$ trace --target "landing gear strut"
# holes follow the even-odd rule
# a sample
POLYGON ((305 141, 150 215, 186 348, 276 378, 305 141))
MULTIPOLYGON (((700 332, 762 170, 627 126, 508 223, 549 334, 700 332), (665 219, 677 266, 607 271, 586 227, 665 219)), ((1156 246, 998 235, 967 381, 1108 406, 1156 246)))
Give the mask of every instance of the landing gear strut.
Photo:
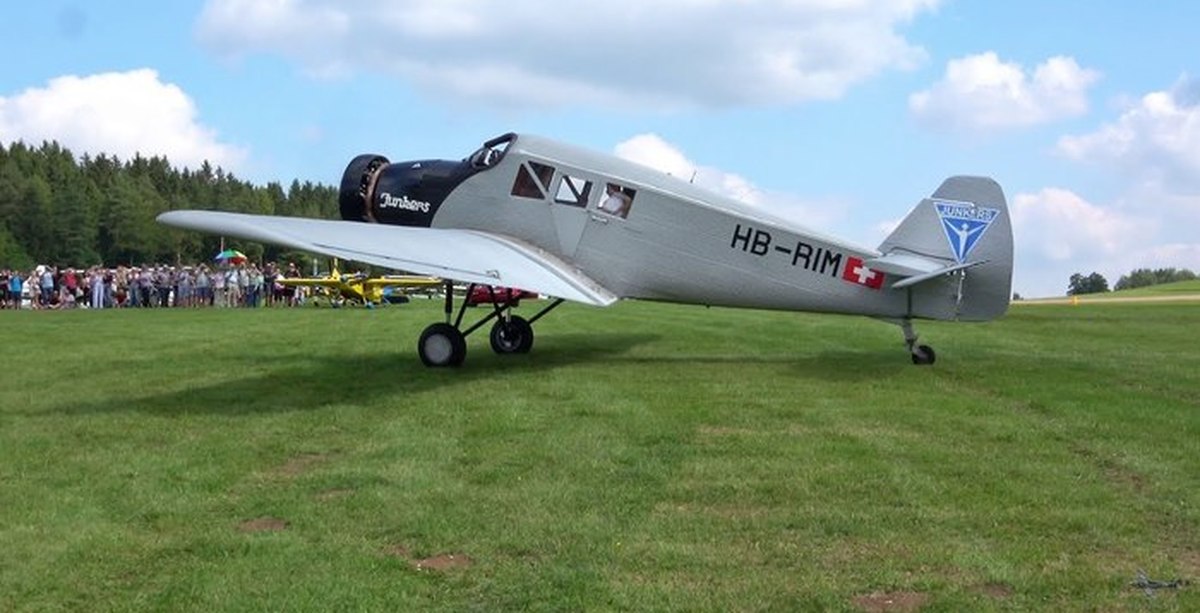
POLYGON ((899 322, 904 334, 906 344, 910 353, 913 364, 918 365, 932 365, 936 359, 936 354, 932 347, 923 344, 917 345, 918 337, 913 328, 911 318, 905 318, 899 322))
MULTIPOLYGON (((453 289, 451 282, 447 281, 445 285, 445 322, 434 323, 427 327, 420 336, 417 349, 422 362, 428 367, 456 367, 461 365, 465 359, 467 348, 465 338, 495 318, 490 334, 490 343, 494 352, 502 355, 527 353, 531 350, 534 338, 532 324, 565 301, 557 299, 528 320, 511 313, 518 299, 511 291, 503 302, 496 300, 495 290, 489 287, 492 309, 490 313, 466 329, 461 329, 467 306, 465 298, 454 318, 453 289)), ((472 284, 467 289, 467 296, 471 295, 476 286, 472 284)))

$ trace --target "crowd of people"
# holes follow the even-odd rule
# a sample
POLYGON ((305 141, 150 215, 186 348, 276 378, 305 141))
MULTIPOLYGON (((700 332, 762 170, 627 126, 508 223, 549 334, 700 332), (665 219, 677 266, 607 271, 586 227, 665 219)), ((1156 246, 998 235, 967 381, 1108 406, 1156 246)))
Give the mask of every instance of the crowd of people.
POLYGON ((304 298, 300 289, 281 285, 279 279, 301 277, 295 263, 283 269, 271 262, 261 266, 251 262, 208 265, 180 266, 155 265, 111 268, 96 266, 86 269, 64 268, 41 265, 28 272, 6 269, 0 270, 0 308, 11 309, 129 308, 196 307, 253 307, 282 305, 295 306, 304 298))

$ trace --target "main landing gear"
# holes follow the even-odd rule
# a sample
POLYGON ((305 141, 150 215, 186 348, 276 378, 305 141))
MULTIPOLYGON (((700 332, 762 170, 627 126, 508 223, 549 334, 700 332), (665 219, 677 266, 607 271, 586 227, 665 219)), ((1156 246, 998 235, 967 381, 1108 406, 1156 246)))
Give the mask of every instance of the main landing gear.
POLYGON ((904 333, 905 341, 910 353, 913 364, 918 365, 932 365, 936 359, 936 354, 931 346, 922 344, 917 344, 918 337, 913 328, 911 318, 906 318, 897 322, 901 327, 904 333))
MULTIPOLYGON (((445 309, 446 321, 432 324, 423 331, 418 342, 418 353, 422 362, 428 367, 455 367, 462 364, 466 355, 466 337, 490 321, 495 320, 490 333, 490 345, 496 354, 521 354, 530 352, 534 338, 532 324, 565 301, 557 299, 528 320, 511 313, 517 299, 513 292, 509 292, 506 301, 497 301, 494 289, 489 288, 492 310, 488 315, 465 330, 460 328, 467 308, 467 300, 460 306, 457 317, 453 317, 454 312, 452 283, 446 281, 445 292, 445 309)), ((470 296, 476 285, 470 285, 466 295, 470 296)))

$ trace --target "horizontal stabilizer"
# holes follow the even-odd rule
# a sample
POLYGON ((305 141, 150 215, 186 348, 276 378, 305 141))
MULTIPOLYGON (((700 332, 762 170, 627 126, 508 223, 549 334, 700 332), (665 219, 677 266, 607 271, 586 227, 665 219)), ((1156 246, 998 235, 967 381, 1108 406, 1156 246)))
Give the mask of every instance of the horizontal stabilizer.
POLYGON ((948 266, 925 273, 907 277, 891 285, 891 289, 901 289, 913 286, 952 273, 963 270, 986 263, 986 259, 978 261, 948 266))
POLYGON ((868 260, 865 263, 870 269, 901 277, 910 277, 934 272, 944 267, 944 262, 901 252, 894 252, 868 260))

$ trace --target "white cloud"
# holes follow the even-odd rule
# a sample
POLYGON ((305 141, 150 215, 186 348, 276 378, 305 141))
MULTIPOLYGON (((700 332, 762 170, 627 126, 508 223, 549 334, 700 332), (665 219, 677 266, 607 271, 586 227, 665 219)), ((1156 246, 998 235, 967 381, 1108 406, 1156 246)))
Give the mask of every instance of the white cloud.
POLYGON ((1084 114, 1088 110, 1087 90, 1100 78, 1098 72, 1080 67, 1073 58, 1059 56, 1048 59, 1029 73, 1019 64, 1002 62, 993 51, 949 61, 943 78, 929 89, 910 95, 909 109, 917 119, 927 125, 950 130, 986 131, 1035 125, 1084 114))
MULTIPOLYGON (((1184 77, 1169 91, 1158 91, 1147 94, 1122 114, 1115 122, 1107 124, 1090 134, 1063 137, 1058 144, 1059 152, 1073 159, 1099 163, 1141 181, 1146 187, 1167 197, 1200 196, 1200 81, 1184 77)), ((1190 203, 1200 213, 1200 204, 1194 197, 1190 203)))
POLYGON ((333 75, 362 71, 402 78, 442 97, 528 107, 567 105, 681 107, 780 104, 838 97, 851 86, 884 70, 909 68, 924 60, 924 51, 904 39, 896 30, 922 13, 934 9, 941 0, 766 0, 750 3, 733 0, 680 0, 547 3, 533 0, 480 1, 464 0, 361 0, 352 4, 335 0, 208 0, 196 26, 197 38, 219 53, 234 57, 261 52, 288 56, 312 74, 333 75))
POLYGON ((1123 275, 1137 268, 1173 267, 1200 270, 1200 243, 1195 242, 1195 233, 1178 227, 1165 212, 1120 204, 1101 205, 1090 202, 1067 189, 1047 188, 1035 193, 1022 193, 1013 197, 1010 209, 1014 226, 1015 258, 1014 288, 1027 297, 1064 295, 1071 274, 1101 272, 1112 286, 1123 275))
POLYGON ((1153 236, 1156 230, 1152 222, 1093 204, 1069 190, 1054 188, 1047 188, 1036 193, 1015 195, 1010 208, 1018 250, 1026 252, 1039 259, 1061 262, 1108 258, 1130 250, 1153 236))
POLYGON ((127 160, 140 152, 143 156, 164 155, 175 165, 196 167, 206 160, 228 169, 236 168, 247 155, 242 149, 219 142, 214 131, 198 123, 195 105, 185 92, 176 85, 162 82, 154 70, 142 69, 121 73, 106 73, 83 77, 65 76, 53 79, 43 88, 31 88, 10 97, 0 97, 0 142, 25 141, 35 145, 43 141, 55 140, 76 153, 113 154, 127 160))
POLYGON ((1061 293, 1070 272, 1100 271, 1113 285, 1120 276, 1138 268, 1176 267, 1200 270, 1200 246, 1195 229, 1200 222, 1200 81, 1183 77, 1168 91, 1151 92, 1130 103, 1119 118, 1087 134, 1062 137, 1057 144, 1059 153, 1070 159, 1091 163, 1124 181, 1119 197, 1107 205, 1092 204, 1066 190, 1047 190, 1014 198, 1014 216, 1018 232, 1018 254, 1031 278, 1043 274, 1042 268, 1057 270, 1061 293))
POLYGON ((826 231, 845 215, 845 207, 835 203, 826 202, 820 203, 803 199, 795 195, 762 189, 744 177, 712 167, 698 165, 693 162, 678 148, 655 134, 641 134, 619 143, 614 149, 615 155, 693 183, 715 193, 734 199, 780 218, 792 221, 804 227, 826 231))

